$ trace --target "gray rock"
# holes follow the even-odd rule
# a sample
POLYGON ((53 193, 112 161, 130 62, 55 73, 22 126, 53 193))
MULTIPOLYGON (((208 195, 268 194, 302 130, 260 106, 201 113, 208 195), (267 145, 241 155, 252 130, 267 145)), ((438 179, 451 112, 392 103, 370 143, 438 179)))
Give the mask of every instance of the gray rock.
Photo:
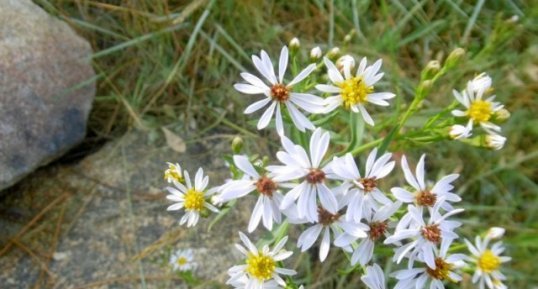
POLYGON ((91 46, 80 37, 65 23, 51 16, 29 0, 0 0, 0 186, 1 190, 13 184, 32 171, 56 158, 81 141, 85 137, 86 122, 95 93, 94 72, 90 64, 91 46))
POLYGON ((256 197, 240 199, 236 207, 209 231, 207 227, 209 220, 204 218, 195 228, 180 227, 178 223, 181 213, 165 211, 170 203, 165 197, 163 174, 167 161, 177 162, 193 173, 200 165, 209 176, 211 186, 219 185, 230 174, 221 157, 230 152, 228 141, 213 141, 202 144, 196 143, 188 147, 185 153, 178 153, 166 146, 164 139, 158 139, 156 144, 151 144, 149 136, 143 132, 132 132, 117 141, 107 144, 104 148, 75 165, 56 165, 36 172, 28 180, 10 189, 18 191, 6 195, 0 204, 0 283, 3 288, 142 288, 142 277, 147 288, 190 288, 173 273, 167 263, 170 252, 179 248, 193 249, 198 267, 193 273, 204 282, 196 288, 229 288, 223 284, 227 278, 226 270, 240 260, 233 244, 239 242, 238 231, 245 231, 256 197), (54 205, 13 244, 9 241, 37 215, 50 204, 54 205), (1 251, 7 244, 12 244, 8 252, 1 251), (53 202, 63 197, 61 202, 53 202))

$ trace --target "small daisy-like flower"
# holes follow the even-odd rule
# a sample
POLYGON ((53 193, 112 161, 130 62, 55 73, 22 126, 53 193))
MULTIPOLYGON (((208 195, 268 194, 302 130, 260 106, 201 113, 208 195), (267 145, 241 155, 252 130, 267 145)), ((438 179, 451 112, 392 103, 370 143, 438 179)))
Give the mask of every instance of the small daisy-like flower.
POLYGON ((365 105, 370 103, 382 106, 388 106, 389 104, 386 100, 393 98, 395 94, 387 92, 374 92, 374 85, 383 77, 384 73, 378 73, 382 63, 381 58, 372 65, 367 67, 367 62, 366 57, 362 59, 355 75, 351 74, 350 62, 343 63, 343 76, 333 62, 327 58, 323 58, 328 71, 328 76, 332 83, 331 85, 320 84, 315 87, 324 93, 337 94, 326 98, 327 106, 327 112, 332 111, 338 107, 341 106, 356 113, 360 113, 367 124, 374 125, 374 121, 366 110, 365 105))
POLYGON ((288 238, 287 236, 278 242, 272 250, 266 245, 260 250, 249 240, 247 236, 240 232, 239 235, 244 245, 236 244, 236 248, 245 256, 245 264, 234 266, 228 270, 230 278, 226 283, 238 288, 252 289, 281 288, 287 285, 280 275, 285 275, 289 276, 297 273, 293 270, 278 267, 278 262, 282 261, 290 257, 294 252, 283 250, 285 244, 288 238))
POLYGON ((495 238, 500 238, 505 231, 501 228, 496 228, 495 231, 490 230, 483 241, 479 236, 476 237, 474 246, 470 241, 466 240, 465 241, 470 252, 471 252, 472 256, 468 257, 468 260, 474 263, 476 267, 472 280, 473 283, 478 283, 480 289, 484 289, 486 285, 491 289, 499 289, 508 288, 501 282, 506 279, 505 275, 500 272, 500 268, 502 264, 511 260, 511 258, 506 256, 500 256, 506 250, 501 241, 494 243, 489 249, 488 246, 491 240, 495 238), (502 233, 500 235, 498 229, 502 229, 502 233))
POLYGON ((445 289, 443 281, 456 282, 461 281, 462 277, 454 272, 455 269, 459 269, 465 265, 464 261, 465 255, 459 254, 447 255, 448 247, 441 249, 441 250, 438 256, 435 257, 435 268, 428 267, 422 268, 411 268, 397 271, 392 274, 398 281, 395 288, 402 289, 426 288, 433 289, 445 289))
POLYGON ((279 208, 283 196, 278 190, 278 185, 269 175, 260 175, 246 156, 236 155, 233 157, 235 165, 246 175, 242 179, 230 181, 221 187, 221 191, 219 198, 223 203, 235 199, 240 198, 254 191, 259 192, 259 197, 253 211, 248 227, 250 233, 256 229, 261 220, 263 220, 263 224, 268 230, 272 230, 273 225, 273 221, 277 223, 281 223, 281 212, 279 208))
POLYGON ((172 205, 167 208, 168 211, 172 211, 184 209, 186 213, 180 220, 180 225, 187 224, 188 228, 197 224, 200 214, 203 210, 208 209, 214 212, 218 212, 217 208, 207 201, 207 197, 208 197, 217 192, 217 188, 213 188, 206 190, 209 180, 208 176, 204 176, 203 168, 199 168, 195 176, 194 187, 192 184, 188 172, 184 170, 184 175, 185 185, 174 180, 173 181, 176 188, 171 187, 167 187, 167 190, 172 194, 167 195, 167 199, 178 203, 172 205))
POLYGON ((437 204, 430 212, 431 215, 427 223, 423 220, 422 210, 412 205, 408 205, 408 214, 413 218, 409 229, 397 229, 392 236, 388 237, 384 242, 386 244, 393 244, 405 239, 411 239, 412 241, 402 246, 396 250, 393 258, 398 264, 407 255, 412 261, 418 256, 422 257, 424 261, 430 268, 435 269, 436 266, 434 254, 439 244, 443 250, 449 247, 453 240, 459 237, 454 231, 457 227, 461 226, 461 222, 447 220, 448 217, 463 212, 463 209, 457 209, 450 211, 443 215, 438 212, 440 206, 437 204))
POLYGON ((172 254, 169 261, 171 266, 174 271, 187 271, 192 270, 197 267, 197 263, 194 262, 194 255, 192 250, 190 249, 180 249, 178 250, 172 254))
MULTIPOLYGON (((391 191, 397 199, 405 203, 413 203, 420 207, 425 207, 430 208, 434 206, 442 199, 449 202, 458 202, 462 199, 457 195, 450 191, 454 188, 451 183, 460 176, 457 174, 448 175, 442 178, 432 187, 426 186, 425 173, 425 155, 422 155, 416 167, 415 176, 410 169, 406 157, 403 155, 401 163, 405 178, 407 182, 415 191, 411 192, 406 189, 398 187, 392 188, 391 191)), ((451 210, 452 206, 445 202, 441 207, 446 210, 451 210)))
POLYGON ((184 181, 183 174, 182 176, 181 169, 182 171, 181 167, 178 163, 174 164, 169 162, 167 163, 169 167, 165 172, 164 175, 164 179, 169 183, 173 183, 173 181, 180 182, 178 183, 183 183, 184 181))
POLYGON ((479 125, 486 131, 490 133, 500 132, 501 128, 497 125, 493 124, 491 120, 498 111, 505 107, 499 103, 494 101, 495 95, 491 96, 486 99, 483 99, 485 93, 489 91, 491 87, 491 78, 485 74, 481 74, 474 79, 468 82, 466 89, 460 93, 459 91, 453 90, 453 94, 457 101, 461 103, 466 109, 465 111, 459 110, 453 110, 452 114, 457 117, 465 117, 470 119, 464 129, 469 130, 464 134, 470 134, 473 128, 473 125, 479 125))
MULTIPOLYGON (((366 232, 369 228, 367 226, 361 223, 349 222, 345 221, 340 213, 331 213, 319 205, 317 210, 318 216, 318 222, 304 231, 298 238, 297 245, 303 252, 311 248, 322 233, 322 237, 319 249, 319 258, 322 263, 328 255, 331 243, 331 230, 333 233, 334 239, 338 239, 342 233, 355 240, 359 238, 366 238, 367 236, 366 232)), ((341 246, 347 251, 351 251, 351 247, 348 245, 346 246, 341 246)))
POLYGON ((285 165, 268 166, 267 170, 271 172, 274 176, 274 180, 280 182, 288 182, 301 179, 300 184, 292 183, 285 183, 284 186, 293 187, 284 197, 280 206, 281 211, 289 207, 297 200, 298 218, 305 218, 309 221, 316 222, 318 217, 317 210, 317 201, 318 197, 322 206, 332 214, 336 214, 338 210, 338 206, 336 198, 334 194, 326 185, 327 174, 329 173, 329 165, 322 167, 321 162, 328 149, 330 140, 330 136, 328 132, 324 132, 318 128, 313 133, 310 140, 310 155, 301 146, 293 144, 289 139, 284 136, 281 138, 284 151, 277 152, 277 158, 285 165))
POLYGON ((388 175, 394 169, 395 161, 390 161, 392 154, 387 153, 377 158, 377 149, 374 149, 369 155, 366 162, 366 167, 364 176, 361 175, 351 154, 347 154, 341 158, 335 158, 331 164, 331 169, 338 179, 344 180, 348 188, 345 199, 348 206, 346 213, 346 220, 353 220, 358 223, 362 217, 366 215, 370 215, 370 211, 377 209, 381 205, 391 204, 392 203, 378 187, 378 181, 388 175))
MULTIPOLYGON (((364 266, 366 264, 372 259, 375 243, 387 234, 387 230, 389 226, 389 218, 397 211, 401 204, 402 203, 398 202, 387 204, 375 211, 374 213, 373 211, 365 216, 367 229, 368 238, 363 238, 352 254, 351 259, 351 266, 359 263, 364 266)), ((349 246, 353 242, 354 242, 358 239, 354 236, 350 235, 346 233, 342 233, 334 242, 335 245, 341 247, 349 246)))
POLYGON ((383 271, 379 265, 374 263, 373 265, 366 267, 366 274, 364 274, 361 278, 362 281, 366 284, 369 289, 384 289, 386 288, 385 283, 385 279, 383 271))
POLYGON ((255 75, 245 72, 241 73, 241 77, 248 83, 238 83, 234 85, 235 89, 246 94, 265 94, 265 98, 254 103, 247 107, 243 113, 250 114, 259 110, 269 105, 261 117, 257 125, 257 129, 264 129, 268 124, 276 110, 275 120, 277 132, 283 136, 284 130, 282 118, 281 105, 284 105, 287 109, 293 122, 298 129, 303 132, 307 129, 316 129, 310 121, 304 114, 299 111, 297 107, 311 113, 318 113, 322 112, 325 100, 313 94, 293 92, 293 86, 302 81, 312 73, 316 68, 316 64, 311 64, 299 73, 293 80, 288 83, 284 83, 284 77, 287 67, 289 54, 288 49, 285 45, 281 51, 278 70, 278 79, 275 73, 271 60, 265 51, 262 50, 260 57, 253 55, 252 58, 254 65, 259 72, 267 81, 269 85, 255 75))

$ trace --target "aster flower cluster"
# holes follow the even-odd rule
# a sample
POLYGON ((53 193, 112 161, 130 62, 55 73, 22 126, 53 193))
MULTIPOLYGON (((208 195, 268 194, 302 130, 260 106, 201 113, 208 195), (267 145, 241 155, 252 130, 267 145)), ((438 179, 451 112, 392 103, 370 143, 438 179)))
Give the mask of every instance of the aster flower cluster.
MULTIPOLYGON (((500 242, 488 247, 491 240, 499 238, 505 231, 499 228, 492 229, 484 239, 477 237, 475 243, 461 240, 457 230, 463 223, 455 218, 465 210, 457 206, 462 199, 454 190, 459 174, 449 174, 433 181, 427 176, 426 155, 422 155, 412 170, 405 154, 386 152, 392 137, 403 125, 425 93, 424 86, 417 88, 418 100, 413 102, 392 134, 362 146, 357 145, 356 125, 361 122, 375 127, 372 106, 388 107, 395 93, 379 91, 383 75, 381 58, 371 64, 363 57, 356 68, 355 56, 349 55, 337 56, 340 52, 332 49, 324 57, 319 46, 310 52, 311 63, 300 69, 297 64, 300 59, 298 39, 293 39, 289 47, 283 46, 275 67, 268 53, 264 51, 251 57, 256 74, 245 72, 240 74, 243 81, 233 86, 239 93, 261 97, 247 107, 243 113, 250 115, 261 112, 256 127, 260 130, 274 127, 281 146, 273 159, 241 154, 239 149, 228 159, 232 175, 225 183, 210 188, 208 178, 200 167, 192 181, 187 170, 182 171, 180 165, 170 163, 164 177, 171 185, 167 198, 175 203, 167 208, 171 211, 182 211, 179 223, 192 227, 212 212, 223 215, 236 204, 236 200, 253 196, 257 198, 246 229, 250 234, 261 227, 272 233, 272 239, 256 244, 240 231, 241 244, 234 245, 243 256, 243 263, 230 268, 228 284, 235 288, 298 288, 291 277, 298 273, 282 263, 294 253, 285 249, 290 228, 300 231, 295 247, 304 252, 315 247, 320 262, 325 262, 331 251, 340 251, 347 256, 354 272, 363 272, 361 279, 370 289, 386 288, 385 273, 378 263, 388 256, 398 269, 390 275, 396 283, 395 288, 444 288, 446 283, 462 281, 462 274, 473 272, 472 282, 493 289, 503 288, 504 275, 499 270, 501 263, 509 261, 500 242), (340 115, 348 116, 351 135, 345 146, 341 144, 346 135, 334 129, 331 122, 340 115), (390 187, 386 177, 401 172, 405 183, 390 187), (464 241, 470 254, 460 251, 464 241), (368 156, 361 153, 370 148, 368 156)), ((495 96, 484 97, 490 93, 491 78, 482 74, 468 83, 465 92, 453 91, 457 101, 467 107, 465 111, 455 110, 451 113, 458 118, 444 122, 445 138, 468 139, 479 125, 491 139, 487 145, 498 150, 501 146, 500 127, 493 123, 501 118, 503 106, 493 101, 495 96), (451 124, 463 117, 469 118, 465 125, 451 124)))

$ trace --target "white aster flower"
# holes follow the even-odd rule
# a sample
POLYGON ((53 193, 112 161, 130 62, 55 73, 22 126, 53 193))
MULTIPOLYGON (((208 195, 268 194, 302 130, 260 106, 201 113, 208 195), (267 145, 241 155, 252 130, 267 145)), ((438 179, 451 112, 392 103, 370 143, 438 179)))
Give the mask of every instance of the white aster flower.
POLYGON ((298 218, 305 218, 309 221, 313 222, 317 221, 317 203, 318 197, 322 206, 332 214, 336 214, 338 210, 338 206, 336 198, 334 194, 326 185, 326 177, 329 172, 329 165, 322 167, 321 162, 328 149, 330 138, 330 134, 318 128, 313 133, 310 140, 310 154, 307 153, 303 147, 294 144, 286 137, 282 136, 282 143, 284 150, 277 153, 277 157, 284 165, 267 166, 267 170, 271 172, 274 176, 273 180, 280 182, 300 181, 300 184, 292 183, 285 183, 284 186, 293 187, 284 197, 280 206, 281 211, 287 209, 297 200, 298 218))
POLYGON ((171 266, 174 271, 188 271, 192 270, 196 268, 197 264, 194 260, 194 255, 192 249, 179 249, 170 256, 170 260, 169 261, 171 266))
POLYGON ((495 150, 499 150, 503 148, 506 141, 506 137, 504 137, 498 134, 494 133, 488 133, 485 140, 486 144, 487 147, 495 150))
POLYGON ((394 168, 395 162, 391 160, 392 153, 385 153, 377 159, 377 149, 374 149, 369 155, 366 162, 366 166, 364 176, 361 175, 351 154, 347 153, 344 157, 332 159, 331 168, 336 178, 343 180, 348 188, 345 199, 348 206, 346 213, 346 220, 353 220, 358 223, 364 215, 369 215, 371 211, 376 209, 380 206, 392 203, 378 187, 378 181, 388 175, 394 168))
POLYGON ((184 170, 184 175, 185 185, 175 180, 173 182, 176 188, 172 187, 167 187, 167 190, 172 194, 167 195, 167 199, 178 203, 172 205, 167 208, 168 211, 172 211, 184 209, 186 213, 180 220, 180 225, 187 224, 188 228, 197 224, 202 210, 208 209, 214 212, 218 212, 218 209, 205 199, 218 191, 217 188, 213 188, 206 190, 209 180, 208 176, 204 176, 203 168, 199 168, 195 176, 194 187, 192 184, 188 172, 184 170))
MULTIPOLYGON (((331 243, 331 239, 338 239, 343 234, 349 236, 348 238, 353 239, 366 238, 368 233, 364 232, 369 229, 365 224, 345 221, 339 212, 334 214, 326 210, 322 206, 318 206, 317 212, 318 214, 318 221, 313 225, 305 230, 298 238, 297 245, 301 250, 303 252, 311 248, 318 238, 322 235, 319 250, 319 258, 322 263, 328 255, 331 243), (333 238, 331 238, 331 232, 332 230, 333 238)), ((352 247, 348 246, 341 246, 347 251, 351 251, 352 247)))
MULTIPOLYGON (((407 182, 415 191, 411 192, 406 189, 399 187, 392 188, 391 191, 397 199, 405 203, 413 203, 420 207, 426 207, 431 208, 437 204, 441 199, 450 202, 458 202, 462 200, 458 195, 451 192, 454 187, 451 183, 460 176, 457 174, 451 174, 443 177, 432 187, 426 185, 425 172, 425 154, 421 156, 416 168, 415 172, 415 176, 410 169, 406 157, 403 155, 401 163, 405 178, 407 182)), ((446 210, 452 210, 452 206, 448 203, 444 203, 440 206, 446 210)))
POLYGON ((433 269, 429 267, 421 268, 411 268, 397 271, 392 274, 398 281, 394 289, 413 289, 418 288, 441 289, 445 288, 443 283, 444 281, 455 282, 461 281, 462 277, 454 272, 454 269, 459 269, 465 265, 464 261, 465 255, 459 254, 447 255, 448 247, 442 248, 439 254, 435 259, 435 268, 433 269))
POLYGON ((506 256, 500 256, 506 250, 501 241, 497 242, 488 248, 490 241, 495 238, 500 238, 504 232, 504 229, 500 228, 496 228, 494 231, 490 230, 483 241, 479 236, 476 237, 474 246, 470 241, 466 240, 465 241, 470 252, 471 252, 472 256, 468 257, 469 261, 473 262, 476 266, 474 274, 471 282, 479 284, 479 289, 484 289, 486 284, 489 289, 501 289, 508 288, 501 282, 506 279, 505 275, 500 272, 500 268, 502 264, 511 260, 511 258, 506 256))
POLYGON ((440 202, 430 212, 431 215, 427 223, 423 220, 422 210, 412 205, 408 205, 408 214, 412 219, 408 229, 396 229, 393 235, 387 238, 384 243, 389 244, 397 243, 405 239, 411 239, 411 241, 397 249, 393 258, 398 264, 406 255, 412 261, 420 256, 430 268, 435 269, 436 265, 434 256, 438 245, 441 245, 441 251, 447 250, 453 240, 459 237, 454 231, 457 227, 461 226, 461 222, 447 220, 448 217, 463 212, 463 209, 457 209, 450 211, 443 215, 439 214, 440 202))
POLYGON ((385 283, 385 279, 383 271, 379 265, 374 263, 373 265, 366 267, 366 274, 361 277, 361 280, 366 284, 369 289, 384 289, 386 288, 385 283))
POLYGON ((265 228, 272 231, 273 225, 273 221, 277 223, 281 223, 281 212, 279 207, 283 197, 278 190, 278 185, 269 175, 260 175, 246 156, 240 155, 233 155, 235 165, 244 173, 243 179, 229 181, 221 187, 219 197, 220 201, 225 202, 245 196, 254 191, 259 193, 258 200, 253 210, 248 227, 248 231, 251 232, 255 230, 262 219, 265 228))
MULTIPOLYGON (((401 205, 400 201, 384 205, 375 212, 371 212, 365 216, 368 236, 367 238, 363 238, 352 254, 351 259, 351 266, 359 263, 364 266, 372 259, 375 243, 387 234, 387 230, 389 226, 389 219, 398 209, 401 205)), ((357 241, 356 237, 344 232, 334 242, 335 245, 341 247, 349 246, 351 243, 357 241)))
POLYGON ((255 289, 282 288, 287 285, 280 275, 294 275, 297 273, 294 270, 278 267, 278 262, 282 261, 290 257, 293 252, 284 250, 284 246, 288 238, 287 236, 278 242, 272 250, 266 245, 260 250, 249 240, 247 236, 240 232, 239 234, 244 246, 237 244, 235 246, 245 257, 245 264, 234 266, 227 271, 230 277, 226 284, 231 284, 234 288, 255 289))
POLYGON ((269 105, 261 117, 257 125, 257 129, 263 129, 268 125, 273 115, 276 111, 275 119, 277 132, 283 136, 284 130, 282 118, 281 105, 284 105, 287 109, 293 122, 298 129, 304 132, 306 128, 313 130, 315 127, 305 115, 299 111, 297 107, 311 113, 319 113, 323 111, 324 100, 317 96, 311 94, 294 92, 292 87, 310 75, 316 68, 316 64, 311 64, 299 73, 293 80, 288 83, 284 83, 284 77, 287 67, 289 54, 288 49, 285 45, 281 51, 278 70, 278 79, 275 73, 271 60, 265 51, 261 50, 261 58, 253 54, 252 58, 254 65, 261 75, 265 78, 269 85, 255 75, 245 72, 241 73, 241 77, 248 83, 238 83, 234 85, 235 89, 246 94, 265 94, 265 98, 254 103, 247 107, 243 113, 250 114, 263 108, 269 105))
POLYGON ((317 89, 323 92, 333 94, 333 96, 326 98, 327 106, 327 112, 332 111, 338 107, 341 106, 356 113, 360 113, 367 124, 374 125, 374 121, 366 110, 365 105, 370 103, 382 106, 388 106, 389 104, 386 100, 393 98, 395 94, 387 92, 374 92, 374 85, 383 77, 384 73, 378 73, 382 63, 381 58, 372 65, 367 67, 367 62, 366 57, 362 59, 355 75, 351 75, 351 69, 350 65, 344 65, 343 76, 338 69, 328 58, 323 58, 328 71, 328 76, 332 83, 329 85, 322 84, 316 85, 317 89))
POLYGON ((480 77, 468 82, 466 90, 459 92, 453 89, 453 94, 457 101, 461 103, 466 109, 465 111, 459 110, 453 110, 452 114, 457 117, 465 117, 469 119, 465 129, 469 130, 468 134, 473 129, 473 125, 479 124, 484 130, 490 133, 500 132, 501 128, 490 121, 494 114, 505 107, 499 103, 494 101, 495 95, 491 96, 486 99, 483 99, 485 93, 489 91, 491 84, 491 79, 487 76, 482 76, 480 77))
POLYGON ((185 181, 181 172, 182 171, 181 166, 177 163, 175 164, 168 162, 167 163, 169 167, 165 172, 164 175, 164 179, 169 183, 173 183, 173 181, 178 181, 176 182, 182 183, 185 181))

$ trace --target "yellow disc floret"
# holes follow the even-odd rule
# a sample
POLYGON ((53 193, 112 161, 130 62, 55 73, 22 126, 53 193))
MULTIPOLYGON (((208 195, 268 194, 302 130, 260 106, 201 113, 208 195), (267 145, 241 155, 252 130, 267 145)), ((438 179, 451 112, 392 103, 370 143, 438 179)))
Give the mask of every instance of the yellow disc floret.
POLYGON ((475 123, 478 123, 485 122, 489 120, 493 114, 492 105, 490 102, 482 100, 477 100, 473 102, 472 102, 468 110, 467 109, 467 114, 471 120, 472 119, 475 123))
POLYGON ((177 260, 177 264, 181 266, 185 265, 186 263, 187 265, 188 260, 184 257, 179 257, 177 260))
POLYGON ((185 198, 184 205, 186 210, 202 211, 205 202, 204 198, 204 194, 202 192, 194 190, 195 189, 189 189, 185 194, 184 200, 185 198))
POLYGON ((496 270, 500 267, 501 262, 499 257, 496 255, 490 250, 486 250, 480 257, 477 261, 477 265, 480 269, 486 273, 490 273, 496 270))
POLYGON ((426 271, 432 278, 440 280, 445 280, 452 281, 449 276, 450 275, 450 271, 453 267, 454 266, 448 263, 443 259, 439 257, 438 256, 435 260, 436 269, 427 268, 426 271))
POLYGON ((250 254, 246 260, 247 268, 247 272, 252 276, 260 280, 267 280, 272 278, 274 272, 276 267, 276 263, 272 257, 261 254, 257 255, 250 254))
POLYGON ((175 165, 171 164, 169 164, 169 169, 166 170, 164 174, 164 179, 169 180, 173 179, 174 180, 180 183, 183 183, 184 180, 182 175, 181 173, 175 165))
POLYGON ((341 94, 343 99, 343 103, 344 107, 348 109, 352 106, 356 104, 364 103, 367 101, 367 97, 373 90, 373 86, 367 86, 362 77, 353 77, 346 80, 339 85, 341 90, 341 94))

